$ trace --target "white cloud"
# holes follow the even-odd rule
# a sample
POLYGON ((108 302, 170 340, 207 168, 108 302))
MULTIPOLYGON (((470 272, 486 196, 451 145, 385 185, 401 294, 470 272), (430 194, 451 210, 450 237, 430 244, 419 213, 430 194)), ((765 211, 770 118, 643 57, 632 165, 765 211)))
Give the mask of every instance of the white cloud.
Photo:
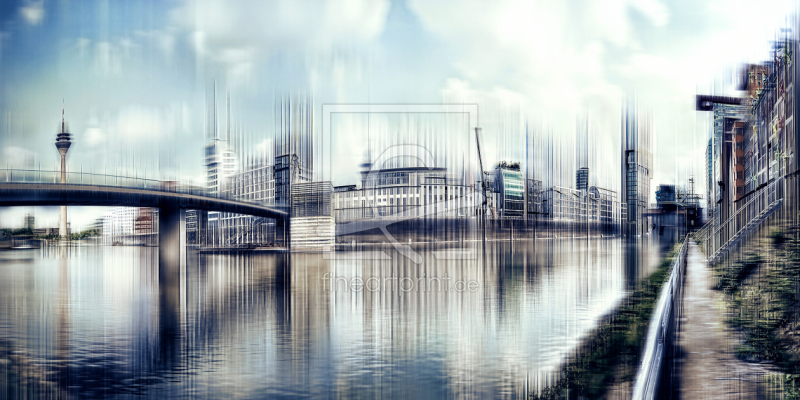
POLYGON ((106 139, 106 135, 102 129, 95 127, 87 128, 83 135, 83 139, 84 139, 88 146, 92 147, 103 143, 106 139))
POLYGON ((38 168, 38 161, 39 157, 38 153, 28 149, 16 146, 10 146, 3 149, 3 159, 5 162, 2 168, 6 168, 6 166, 15 169, 29 169, 38 168))
POLYGON ((37 1, 26 1, 24 6, 20 7, 19 11, 23 18, 28 24, 33 25, 38 25, 42 20, 44 16, 44 11, 43 0, 37 1))
MULTIPOLYGON (((461 97, 502 104, 495 94, 502 90, 514 93, 525 115, 553 129, 555 135, 572 135, 575 115, 588 112, 597 134, 608 150, 607 161, 616 164, 617 156, 611 143, 619 138, 620 97, 627 93, 637 93, 640 102, 652 108, 658 149, 655 169, 667 180, 677 168, 669 169, 674 160, 692 146, 703 147, 706 138, 697 135, 693 98, 699 87, 708 87, 716 78, 745 60, 758 62, 768 59, 769 42, 786 22, 793 3, 783 0, 755 4, 744 0, 699 2, 692 0, 665 2, 654 0, 626 0, 559 2, 504 0, 489 3, 476 0, 435 2, 410 0, 408 4, 428 32, 439 37, 456 54, 452 62, 459 74, 445 84, 445 91, 463 92, 461 97)), ((702 176, 703 161, 701 156, 691 165, 683 165, 679 172, 685 177, 689 171, 702 176)), ((482 119, 487 115, 481 103, 482 119)))
MULTIPOLYGON (((312 3, 289 1, 261 2, 230 2, 219 0, 188 0, 173 12, 173 18, 177 25, 186 31, 190 43, 200 57, 218 63, 226 69, 231 80, 242 82, 251 78, 254 66, 274 55, 280 55, 289 59, 295 58, 301 62, 309 54, 324 53, 342 47, 360 46, 375 40, 382 33, 390 2, 383 0, 333 0, 312 3)), ((301 75, 307 71, 299 71, 301 75)))

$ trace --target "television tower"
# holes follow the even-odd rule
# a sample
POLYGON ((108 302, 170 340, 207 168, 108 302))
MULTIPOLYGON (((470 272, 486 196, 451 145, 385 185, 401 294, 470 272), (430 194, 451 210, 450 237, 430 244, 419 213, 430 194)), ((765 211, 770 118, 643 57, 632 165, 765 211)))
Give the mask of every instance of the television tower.
MULTIPOLYGON (((61 156, 61 183, 66 184, 66 161, 65 163, 66 154, 71 145, 71 135, 67 132, 64 117, 64 108, 62 102, 62 117, 61 132, 57 134, 55 145, 61 156)), ((59 221, 59 236, 63 237, 67 236, 67 206, 60 206, 59 221)))

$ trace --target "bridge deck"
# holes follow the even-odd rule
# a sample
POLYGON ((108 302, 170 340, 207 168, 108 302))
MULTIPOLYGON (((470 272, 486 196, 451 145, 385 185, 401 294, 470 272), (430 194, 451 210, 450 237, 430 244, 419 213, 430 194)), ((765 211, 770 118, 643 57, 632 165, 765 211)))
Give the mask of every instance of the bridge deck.
POLYGON ((240 201, 179 192, 97 185, 30 183, 0 183, 0 206, 118 206, 141 207, 165 207, 235 213, 277 219, 288 219, 288 213, 278 207, 240 201))

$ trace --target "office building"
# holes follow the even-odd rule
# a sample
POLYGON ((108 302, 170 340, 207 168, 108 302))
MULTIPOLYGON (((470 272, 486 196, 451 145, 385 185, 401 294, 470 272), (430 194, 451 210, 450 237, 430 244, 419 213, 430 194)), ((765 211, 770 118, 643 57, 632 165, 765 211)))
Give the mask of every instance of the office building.
MULTIPOLYGON (((222 194, 225 181, 237 172, 237 157, 231 148, 230 127, 231 116, 230 105, 230 96, 228 96, 227 121, 226 137, 220 138, 218 130, 218 125, 216 95, 216 85, 211 98, 213 103, 210 105, 207 135, 211 142, 205 146, 206 189, 209 196, 218 196, 222 194)), ((207 246, 218 246, 222 240, 221 236, 220 213, 215 211, 196 215, 202 216, 207 215, 206 234, 205 242, 207 246)))
MULTIPOLYGON (((275 187, 274 170, 272 165, 265 165, 263 159, 226 179, 223 188, 223 197, 254 202, 266 205, 275 205, 275 187)), ((274 241, 275 230, 274 220, 231 213, 220 213, 220 229, 222 240, 222 245, 234 245, 249 244, 254 245, 270 243, 274 241)))
POLYGON ((340 223, 377 218, 425 218, 471 216, 475 214, 477 197, 477 193, 473 187, 464 184, 463 178, 448 177, 445 168, 406 167, 362 172, 361 189, 354 185, 338 186, 334 188, 333 201, 334 216, 336 223, 340 223))
POLYGON ((103 243, 109 245, 115 244, 136 245, 153 245, 157 244, 158 224, 158 208, 113 207, 104 215, 102 229, 103 239, 103 243))
POLYGON ((314 141, 313 137, 314 115, 313 100, 310 96, 290 95, 281 98, 275 105, 275 111, 276 135, 274 145, 275 160, 274 164, 275 200, 276 205, 288 206, 290 203, 291 183, 311 182, 313 178, 314 141))
POLYGON ((524 180, 518 163, 500 162, 495 168, 492 174, 493 191, 495 194, 495 202, 493 202, 497 209, 499 218, 522 218, 525 210, 524 187, 524 180))
POLYGON ((649 113, 639 107, 635 100, 628 100, 623 111, 621 135, 622 152, 622 201, 627 204, 627 215, 626 232, 630 235, 640 235, 648 233, 650 229, 650 222, 645 214, 648 203, 652 164, 652 124, 649 113))
POLYGON ((577 190, 587 191, 589 187, 589 167, 582 167, 577 170, 576 175, 576 186, 577 190))

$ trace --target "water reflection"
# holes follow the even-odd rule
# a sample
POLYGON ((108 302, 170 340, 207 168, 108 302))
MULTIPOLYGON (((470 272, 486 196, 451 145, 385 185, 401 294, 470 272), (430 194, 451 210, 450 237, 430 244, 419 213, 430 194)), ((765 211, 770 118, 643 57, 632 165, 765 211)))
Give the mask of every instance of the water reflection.
POLYGON ((561 361, 631 287, 654 268, 669 239, 576 239, 455 243, 436 243, 412 246, 424 259, 419 265, 396 253, 391 246, 363 245, 327 256, 313 253, 279 254, 189 254, 186 269, 159 268, 156 248, 136 247, 45 247, 35 252, 0 252, 0 337, 9 339, 14 348, 58 377, 58 387, 75 395, 98 398, 134 394, 156 397, 219 397, 223 395, 240 398, 305 396, 324 397, 523 397, 531 387, 544 385, 561 361))

